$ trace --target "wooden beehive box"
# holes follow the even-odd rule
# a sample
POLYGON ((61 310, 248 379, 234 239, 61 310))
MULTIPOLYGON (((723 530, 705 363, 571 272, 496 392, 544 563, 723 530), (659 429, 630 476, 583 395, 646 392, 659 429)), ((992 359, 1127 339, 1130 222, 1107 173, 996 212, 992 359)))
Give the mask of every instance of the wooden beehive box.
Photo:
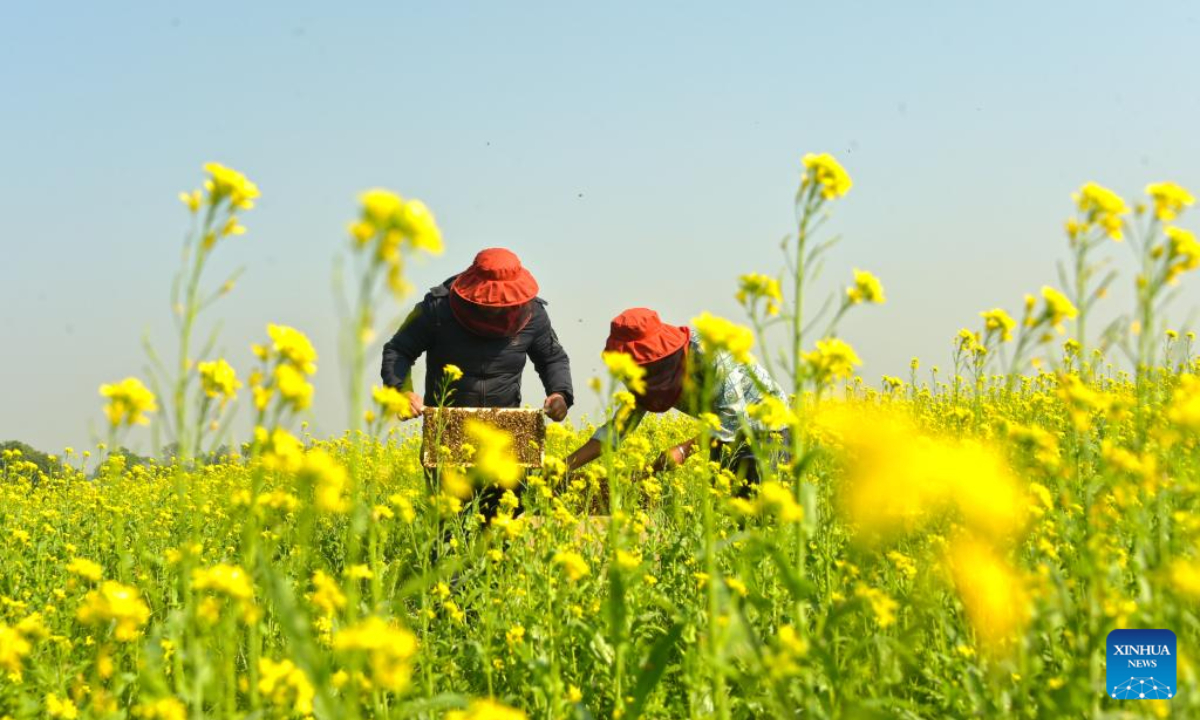
POLYGON ((423 412, 423 431, 422 462, 425 467, 432 468, 438 466, 437 449, 439 445, 449 449, 449 455, 443 458, 444 463, 467 465, 471 464, 461 453, 462 444, 470 442, 465 433, 464 424, 468 418, 480 420, 513 435, 513 451, 519 464, 528 468, 541 468, 545 441, 545 426, 543 413, 540 409, 526 408, 436 408, 426 407, 423 412))

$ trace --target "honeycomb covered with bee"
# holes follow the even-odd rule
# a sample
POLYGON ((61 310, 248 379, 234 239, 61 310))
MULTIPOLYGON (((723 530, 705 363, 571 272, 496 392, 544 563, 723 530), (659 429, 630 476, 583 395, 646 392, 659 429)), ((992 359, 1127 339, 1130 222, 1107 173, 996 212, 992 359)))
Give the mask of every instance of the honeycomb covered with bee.
POLYGON ((442 459, 445 464, 470 465, 470 458, 461 450, 464 444, 471 444, 464 431, 467 419, 476 419, 509 433, 513 438, 513 451, 519 465, 529 468, 541 468, 545 442, 545 424, 543 411, 533 408, 508 408, 426 407, 422 413, 423 427, 422 464, 430 469, 439 465, 436 451, 439 446, 447 453, 442 459))

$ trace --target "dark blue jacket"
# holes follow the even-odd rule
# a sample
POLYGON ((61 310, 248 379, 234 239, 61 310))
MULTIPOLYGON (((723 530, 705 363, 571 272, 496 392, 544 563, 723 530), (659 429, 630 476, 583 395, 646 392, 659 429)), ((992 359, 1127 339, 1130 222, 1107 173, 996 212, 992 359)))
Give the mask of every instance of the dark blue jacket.
POLYGON ((446 364, 457 365, 463 372, 463 377, 455 383, 449 405, 464 407, 519 407, 521 403, 521 379, 527 357, 532 360, 548 396, 554 393, 561 393, 569 405, 573 404, 573 391, 568 357, 552 328, 544 300, 536 297, 531 320, 515 337, 490 339, 471 333, 460 325, 450 309, 449 295, 453 277, 441 285, 434 287, 414 309, 391 340, 384 345, 381 376, 385 386, 401 389, 411 386, 410 372, 415 362, 424 352, 427 356, 424 402, 431 406, 438 404, 443 369, 446 364))

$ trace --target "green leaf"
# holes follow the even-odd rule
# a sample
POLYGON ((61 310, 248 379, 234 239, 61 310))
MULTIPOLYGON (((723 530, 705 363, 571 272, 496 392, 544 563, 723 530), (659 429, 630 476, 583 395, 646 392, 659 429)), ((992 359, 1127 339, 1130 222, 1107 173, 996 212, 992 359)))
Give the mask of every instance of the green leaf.
POLYGON ((643 711, 647 699, 662 677, 682 634, 683 625, 676 621, 654 644, 639 669, 639 679, 633 693, 633 701, 629 707, 626 716, 631 720, 638 718, 643 711))
POLYGON ((466 708, 470 699, 458 693, 443 693, 429 698, 418 699, 398 705, 394 710, 395 716, 403 717, 426 716, 433 712, 456 708, 466 708))
POLYGON ((815 585, 801 577, 793 568, 783 549, 777 545, 771 544, 765 544, 766 550, 776 565, 783 585, 797 602, 806 601, 813 597, 816 590, 815 585))

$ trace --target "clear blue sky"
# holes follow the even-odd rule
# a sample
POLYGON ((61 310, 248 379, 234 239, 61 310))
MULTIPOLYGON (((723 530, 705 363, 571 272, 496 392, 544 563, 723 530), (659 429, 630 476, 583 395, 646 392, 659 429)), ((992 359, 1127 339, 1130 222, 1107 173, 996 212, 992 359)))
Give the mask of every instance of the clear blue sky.
MULTIPOLYGON (((88 422, 101 423, 99 384, 143 371, 142 332, 170 346, 168 291, 187 217, 174 194, 198 184, 203 162, 218 159, 257 180, 264 197, 245 221, 251 232, 220 247, 211 280, 240 264, 248 267, 240 286, 209 317, 224 322, 222 347, 244 377, 268 321, 295 325, 312 335, 322 356, 313 423, 318 432, 336 432, 345 424, 329 273, 360 190, 379 185, 427 201, 444 229, 447 253, 410 269, 410 280, 423 289, 460 270, 481 247, 503 245, 517 250, 538 278, 574 367, 579 391, 594 373, 609 319, 626 306, 648 305, 680 324, 704 310, 741 318, 732 297, 738 273, 778 270, 802 153, 828 151, 841 158, 856 182, 833 224, 846 238, 829 260, 826 288, 840 286, 857 266, 882 276, 890 302, 851 316, 842 331, 864 357, 864 377, 902 373, 912 355, 947 366, 952 334, 993 305, 1017 309, 1022 294, 1055 281, 1054 261, 1066 254, 1061 227, 1074 189, 1092 179, 1134 198, 1148 181, 1171 179, 1200 191, 1199 9, 1192 3, 1022 2, 984 3, 143 3, 37 2, 0 8, 0 239, 0 439, 18 438, 50 450, 88 442, 88 422)), ((1128 248, 1114 247, 1123 288, 1131 283, 1128 248)), ((1200 295, 1186 286, 1175 312, 1181 322, 1200 295)), ((528 369, 526 400, 540 403, 542 392, 528 369)), ((1105 313, 1125 309, 1129 293, 1114 292, 1105 313)))

